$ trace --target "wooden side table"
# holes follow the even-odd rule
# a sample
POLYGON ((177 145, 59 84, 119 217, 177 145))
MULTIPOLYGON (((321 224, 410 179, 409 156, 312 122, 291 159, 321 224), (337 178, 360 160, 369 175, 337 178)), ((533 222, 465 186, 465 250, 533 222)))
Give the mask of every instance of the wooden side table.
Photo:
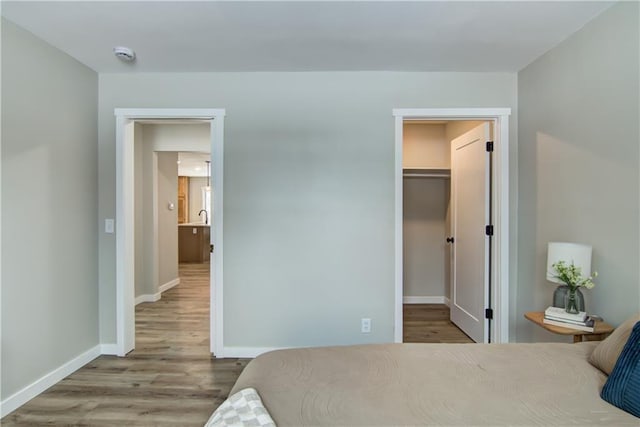
POLYGON ((585 341, 597 341, 606 338, 614 329, 614 327, 604 322, 596 322, 594 326, 594 331, 592 332, 583 331, 575 329, 562 327, 543 323, 544 316, 544 312, 528 312, 524 314, 525 318, 537 325, 553 333, 561 335, 572 335, 574 343, 585 341))

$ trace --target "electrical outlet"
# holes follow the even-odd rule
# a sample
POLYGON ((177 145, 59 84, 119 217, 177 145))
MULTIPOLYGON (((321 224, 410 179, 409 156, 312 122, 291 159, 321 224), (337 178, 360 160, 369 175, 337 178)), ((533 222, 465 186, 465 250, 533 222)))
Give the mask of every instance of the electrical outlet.
POLYGON ((361 332, 364 333, 370 333, 371 331, 371 319, 369 318, 362 318, 361 321, 361 332))
POLYGON ((109 218, 105 219, 105 233, 109 233, 110 234, 114 233, 114 219, 107 219, 109 218))

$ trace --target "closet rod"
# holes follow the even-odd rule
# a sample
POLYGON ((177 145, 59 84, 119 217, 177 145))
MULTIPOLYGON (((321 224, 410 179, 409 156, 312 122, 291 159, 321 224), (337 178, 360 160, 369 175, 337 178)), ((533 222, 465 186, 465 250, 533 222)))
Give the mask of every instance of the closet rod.
POLYGON ((447 179, 450 178, 450 175, 440 174, 432 174, 426 173, 422 174, 416 173, 410 173, 406 174, 403 174, 403 177, 417 177, 438 178, 443 178, 447 179))

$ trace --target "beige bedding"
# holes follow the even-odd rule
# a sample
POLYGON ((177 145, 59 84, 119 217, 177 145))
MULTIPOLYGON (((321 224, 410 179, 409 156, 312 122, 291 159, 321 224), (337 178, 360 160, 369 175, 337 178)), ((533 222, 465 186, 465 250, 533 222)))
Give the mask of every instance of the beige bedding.
POLYGON ((404 344, 370 345, 282 350, 261 355, 246 367, 230 393, 252 386, 257 390, 272 418, 278 426, 327 425, 363 426, 384 425, 576 425, 640 425, 639 419, 603 401, 598 395, 606 379, 605 375, 588 363, 587 358, 597 343, 586 342, 577 344, 540 343, 534 344, 404 344))

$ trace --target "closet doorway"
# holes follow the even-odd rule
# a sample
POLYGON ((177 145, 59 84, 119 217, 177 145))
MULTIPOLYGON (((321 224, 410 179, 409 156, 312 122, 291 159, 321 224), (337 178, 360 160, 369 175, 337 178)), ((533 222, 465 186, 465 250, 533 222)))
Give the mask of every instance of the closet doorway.
POLYGON ((441 116, 424 114, 425 110, 395 110, 396 120, 396 341, 433 342, 508 342, 508 296, 507 282, 508 272, 507 185, 508 177, 506 163, 507 158, 508 110, 499 110, 500 114, 452 115, 453 110, 438 110, 441 116), (403 334, 405 315, 407 330, 403 334))

